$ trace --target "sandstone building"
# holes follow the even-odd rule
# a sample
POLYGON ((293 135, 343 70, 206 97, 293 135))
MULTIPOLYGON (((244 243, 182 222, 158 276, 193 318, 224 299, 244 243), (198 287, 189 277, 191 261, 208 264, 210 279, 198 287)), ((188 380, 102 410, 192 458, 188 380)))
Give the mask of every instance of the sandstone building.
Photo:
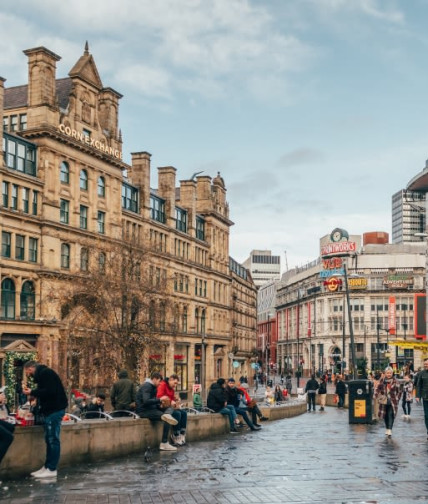
POLYGON ((232 373, 249 374, 256 343, 256 289, 248 272, 229 257, 229 234, 231 225, 225 183, 221 176, 198 176, 191 180, 176 181, 176 169, 171 166, 158 168, 157 189, 153 189, 150 174, 150 154, 144 151, 132 153, 131 166, 122 159, 122 138, 119 126, 119 102, 122 97, 117 91, 103 85, 93 58, 86 45, 84 52, 66 78, 56 79, 56 67, 61 57, 42 46, 24 51, 28 59, 28 84, 5 89, 5 79, 0 78, 0 115, 4 124, 0 134, 3 150, 0 166, 1 199, 0 204, 0 229, 2 237, 0 264, 1 286, 0 360, 3 381, 19 382, 21 364, 36 352, 39 360, 59 370, 71 386, 83 388, 109 387, 108 378, 93 371, 93 361, 72 357, 67 346, 67 324, 57 298, 53 301, 52 293, 105 262, 103 244, 137 239, 141 246, 152 252, 150 263, 142 267, 164 283, 168 299, 162 324, 157 328, 160 344, 149 352, 139 371, 139 380, 151 369, 159 368, 166 373, 180 373, 182 391, 190 391, 193 383, 198 380, 206 387, 218 377, 232 373))

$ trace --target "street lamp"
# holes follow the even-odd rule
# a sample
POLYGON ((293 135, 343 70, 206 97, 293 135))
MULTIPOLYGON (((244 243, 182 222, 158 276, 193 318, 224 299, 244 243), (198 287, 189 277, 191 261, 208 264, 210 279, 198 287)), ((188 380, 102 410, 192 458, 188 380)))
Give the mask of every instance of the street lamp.
POLYGON ((344 269, 345 287, 347 303, 348 311, 348 317, 350 336, 351 353, 352 363, 352 376, 354 380, 357 376, 357 372, 355 352, 355 346, 353 329, 353 325, 351 311, 350 299, 348 281, 347 267, 346 262, 343 263, 344 269))

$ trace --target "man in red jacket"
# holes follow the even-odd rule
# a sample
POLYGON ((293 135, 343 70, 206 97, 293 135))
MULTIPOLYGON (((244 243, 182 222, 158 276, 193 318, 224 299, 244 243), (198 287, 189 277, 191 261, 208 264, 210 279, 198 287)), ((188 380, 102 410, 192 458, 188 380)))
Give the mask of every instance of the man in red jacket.
POLYGON ((157 397, 159 398, 167 395, 171 402, 171 408, 173 408, 172 416, 178 420, 178 424, 173 427, 172 441, 174 445, 181 446, 185 444, 185 439, 187 424, 187 411, 180 409, 180 399, 176 396, 175 389, 179 380, 178 374, 173 374, 168 377, 170 378, 165 378, 159 385, 157 389, 157 397))

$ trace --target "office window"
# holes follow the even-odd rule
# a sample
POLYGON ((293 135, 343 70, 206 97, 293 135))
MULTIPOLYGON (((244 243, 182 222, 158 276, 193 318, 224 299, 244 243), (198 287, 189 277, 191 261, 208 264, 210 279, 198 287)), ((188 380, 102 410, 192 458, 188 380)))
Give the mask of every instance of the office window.
POLYGON ((19 187, 17 185, 13 184, 12 185, 11 204, 11 208, 15 210, 18 208, 18 191, 19 187))
POLYGON ((88 189, 88 175, 86 170, 82 169, 80 172, 80 189, 83 190, 87 191, 88 189))
POLYGON ((98 191, 98 196, 101 197, 105 197, 105 181, 104 177, 100 176, 98 179, 98 187, 97 185, 98 191))
POLYGON ((89 250, 86 248, 81 248, 80 265, 80 269, 83 271, 88 271, 89 261, 89 250))
POLYGON ((2 256, 5 257, 10 258, 11 256, 11 233, 3 231, 2 234, 2 256))
POLYGON ((36 176, 36 146, 22 139, 8 135, 7 133, 4 133, 3 140, 3 149, 6 163, 9 168, 23 172, 29 175, 36 176))
POLYGON ((35 320, 35 290, 34 283, 30 281, 25 281, 22 287, 20 298, 20 318, 24 320, 35 320))
POLYGON ((10 131, 13 132, 17 131, 18 127, 18 117, 17 115, 14 115, 10 116, 10 131))
POLYGON ((19 127, 20 131, 25 131, 27 128, 27 114, 20 114, 20 122, 19 127))
POLYGON ((175 209, 176 229, 183 232, 187 233, 187 211, 176 207, 175 209))
POLYGON ((31 262, 37 262, 38 250, 38 240, 39 239, 30 237, 29 240, 29 253, 28 260, 31 262))
POLYGON ((22 211, 26 213, 29 213, 29 204, 30 190, 27 188, 22 188, 22 211))
POLYGON ((33 191, 32 204, 32 213, 33 215, 37 215, 38 211, 38 191, 33 191))
POLYGON ((15 238, 15 258, 18 260, 24 260, 25 256, 25 237, 22 235, 16 235, 15 238))
POLYGON ((61 248, 61 267, 65 269, 69 269, 70 267, 70 245, 62 243, 61 248))
POLYGON ((101 234, 105 234, 105 212, 99 211, 98 210, 97 216, 98 232, 101 234))
POLYGON ((88 207, 81 205, 80 206, 80 228, 83 229, 87 229, 88 208, 88 207))
POLYGON ((196 238, 200 240, 205 240, 205 221, 202 217, 198 216, 196 218, 196 238))
POLYGON ((2 281, 1 288, 1 308, 0 317, 3 319, 15 319, 15 285, 12 280, 8 278, 2 281))
POLYGON ((9 127, 9 118, 8 116, 4 116, 3 119, 3 131, 6 132, 8 131, 9 127))
POLYGON ((69 201, 62 199, 60 201, 60 222, 66 224, 70 223, 69 222, 69 201))
POLYGON ((61 183, 65 184, 69 184, 70 179, 70 175, 69 166, 67 162, 63 161, 61 164, 60 169, 60 179, 61 183))
POLYGON ((150 198, 150 204, 151 218, 159 222, 164 223, 166 222, 165 209, 165 202, 164 200, 153 195, 151 195, 150 198))
POLYGON ((9 205, 9 183, 4 181, 2 183, 2 205, 7 208, 9 205))
POLYGON ((122 208, 129 210, 133 212, 138 212, 138 190, 128 184, 124 183, 122 185, 122 208))

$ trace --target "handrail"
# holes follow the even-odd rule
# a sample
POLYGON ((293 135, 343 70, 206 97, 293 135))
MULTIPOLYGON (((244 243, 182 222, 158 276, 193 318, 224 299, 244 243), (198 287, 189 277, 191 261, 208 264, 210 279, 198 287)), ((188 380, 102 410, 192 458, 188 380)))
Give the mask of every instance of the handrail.
POLYGON ((138 414, 132 411, 128 410, 114 410, 107 413, 113 418, 121 418, 114 415, 117 413, 126 413, 129 415, 126 415, 135 419, 139 419, 140 417, 138 414))

